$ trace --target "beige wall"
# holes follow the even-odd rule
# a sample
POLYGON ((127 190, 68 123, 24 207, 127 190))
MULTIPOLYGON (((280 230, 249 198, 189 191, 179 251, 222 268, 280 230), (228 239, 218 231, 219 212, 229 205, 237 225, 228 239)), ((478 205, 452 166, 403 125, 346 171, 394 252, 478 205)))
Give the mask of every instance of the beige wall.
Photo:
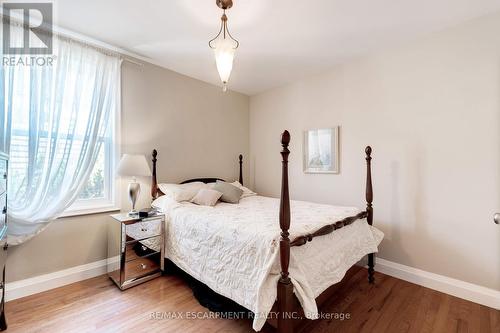
POLYGON ((380 248, 380 257, 399 263, 495 289, 500 289, 500 227, 492 222, 493 213, 500 210, 500 38, 500 15, 497 14, 390 49, 357 59, 319 75, 252 97, 250 103, 250 119, 251 179, 256 191, 265 195, 279 196, 280 180, 279 136, 283 129, 289 129, 292 136, 290 162, 290 184, 292 198, 342 205, 364 206, 364 181, 365 175, 364 146, 370 144, 373 148, 373 168, 375 225, 385 232, 385 238, 380 248), (302 170, 302 130, 310 128, 322 128, 340 125, 341 174, 337 175, 304 174, 302 170))
MULTIPOLYGON (((248 157, 249 145, 249 134, 248 97, 237 93, 222 93, 220 88, 173 72, 162 68, 147 64, 142 67, 124 61, 122 71, 122 89, 121 144, 122 153, 137 153, 149 155, 154 147, 159 151, 159 181, 179 181, 186 178, 213 176, 229 179, 236 179, 238 172, 237 155, 241 153, 248 157)), ((96 261, 106 259, 106 223, 108 214, 91 215, 60 219, 52 223, 47 229, 25 244, 9 249, 7 268, 7 281, 15 281, 96 261)), ((149 196, 149 180, 141 179, 144 183, 138 207, 148 206, 149 196)), ((123 184, 122 209, 130 210, 125 194, 126 181, 123 184)), ((244 173, 247 180, 248 166, 244 173)))

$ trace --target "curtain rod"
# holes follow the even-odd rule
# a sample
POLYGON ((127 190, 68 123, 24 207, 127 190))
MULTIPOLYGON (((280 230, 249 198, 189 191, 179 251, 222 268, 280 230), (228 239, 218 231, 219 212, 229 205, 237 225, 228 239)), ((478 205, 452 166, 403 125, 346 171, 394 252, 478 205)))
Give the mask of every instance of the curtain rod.
MULTIPOLYGON (((116 56, 123 60, 141 67, 144 67, 144 63, 135 60, 131 57, 126 55, 120 50, 110 45, 101 45, 108 43, 101 42, 80 34, 68 31, 67 32, 59 31, 64 30, 53 25, 50 30, 50 32, 52 35, 64 40, 78 43, 86 47, 92 48, 104 54, 116 56)), ((1 18, 3 23, 7 18, 10 24, 16 25, 21 27, 26 28, 26 25, 22 22, 20 18, 12 16, 8 16, 1 12, 0 13, 1 18)), ((41 25, 41 30, 47 32, 50 29, 41 25)))

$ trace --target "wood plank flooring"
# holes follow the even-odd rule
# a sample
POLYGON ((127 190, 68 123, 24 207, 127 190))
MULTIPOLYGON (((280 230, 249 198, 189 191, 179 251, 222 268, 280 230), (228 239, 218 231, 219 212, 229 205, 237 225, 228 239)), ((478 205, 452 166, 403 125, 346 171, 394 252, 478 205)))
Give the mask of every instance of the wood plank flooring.
MULTIPOLYGON (((215 318, 207 319, 188 319, 186 313, 201 312, 207 317, 210 313, 195 300, 190 289, 180 277, 167 275, 122 292, 114 286, 107 276, 98 277, 6 303, 7 320, 9 327, 7 332, 180 332, 252 332, 251 321, 246 319, 232 320, 215 318), (162 313, 169 312, 181 312, 183 319, 166 319, 162 313)), ((454 297, 382 274, 376 273, 376 285, 368 285, 366 270, 361 269, 349 281, 347 286, 339 293, 322 309, 322 313, 344 313, 350 316, 349 320, 323 319, 306 322, 301 332, 444 332, 500 332, 500 311, 454 297)), ((261 332, 275 332, 267 324, 261 332)))

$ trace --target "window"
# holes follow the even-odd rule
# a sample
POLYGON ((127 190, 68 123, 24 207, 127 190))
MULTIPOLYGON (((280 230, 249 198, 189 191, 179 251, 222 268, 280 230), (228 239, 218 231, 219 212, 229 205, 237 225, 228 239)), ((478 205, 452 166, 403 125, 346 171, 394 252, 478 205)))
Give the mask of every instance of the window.
POLYGON ((114 114, 110 120, 110 125, 107 131, 96 161, 86 184, 80 192, 76 201, 65 212, 64 216, 69 216, 101 212, 119 209, 118 186, 119 184, 115 176, 115 172, 119 158, 117 131, 117 123, 114 114))
MULTIPOLYGON (((98 155, 97 160, 93 168, 86 184, 80 192, 77 199, 65 212, 62 216, 68 216, 100 212, 118 209, 117 187, 118 185, 115 176, 115 171, 119 155, 117 148, 117 126, 116 115, 112 115, 98 155)), ((20 127, 12 131, 11 141, 10 162, 10 180, 12 188, 18 188, 22 185, 20 182, 25 181, 24 175, 26 171, 25 168, 28 162, 29 137, 27 128, 20 127)), ((47 134, 38 142, 42 149, 47 145, 47 134)), ((64 146, 58 146, 58 150, 57 154, 59 158, 64 152, 64 146)), ((74 140, 73 145, 82 145, 82 140, 74 140)))

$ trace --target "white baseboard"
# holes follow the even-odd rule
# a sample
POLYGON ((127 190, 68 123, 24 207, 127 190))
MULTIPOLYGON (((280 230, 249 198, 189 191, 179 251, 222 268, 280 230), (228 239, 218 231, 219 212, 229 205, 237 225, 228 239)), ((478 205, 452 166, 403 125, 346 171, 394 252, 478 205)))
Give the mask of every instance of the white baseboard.
MULTIPOLYGON (((6 301, 12 300, 31 295, 59 287, 76 282, 91 278, 107 273, 107 259, 98 261, 74 267, 51 273, 13 282, 7 283, 6 286, 6 301)), ((117 266, 119 257, 113 259, 113 263, 116 261, 117 266)))
POLYGON ((495 290, 459 280, 436 274, 425 271, 393 262, 376 257, 375 270, 382 273, 438 291, 467 300, 500 310, 500 291, 495 290))
MULTIPOLYGON (((500 291, 487 288, 459 280, 432 273, 379 258, 376 258, 375 270, 382 273, 429 288, 477 303, 485 305, 496 309, 500 309, 500 291)), ((55 288, 101 275, 107 273, 107 259, 95 262, 23 280, 7 283, 6 288, 6 300, 8 301, 38 293, 55 288)), ((118 266, 119 257, 112 258, 113 265, 118 266)))

